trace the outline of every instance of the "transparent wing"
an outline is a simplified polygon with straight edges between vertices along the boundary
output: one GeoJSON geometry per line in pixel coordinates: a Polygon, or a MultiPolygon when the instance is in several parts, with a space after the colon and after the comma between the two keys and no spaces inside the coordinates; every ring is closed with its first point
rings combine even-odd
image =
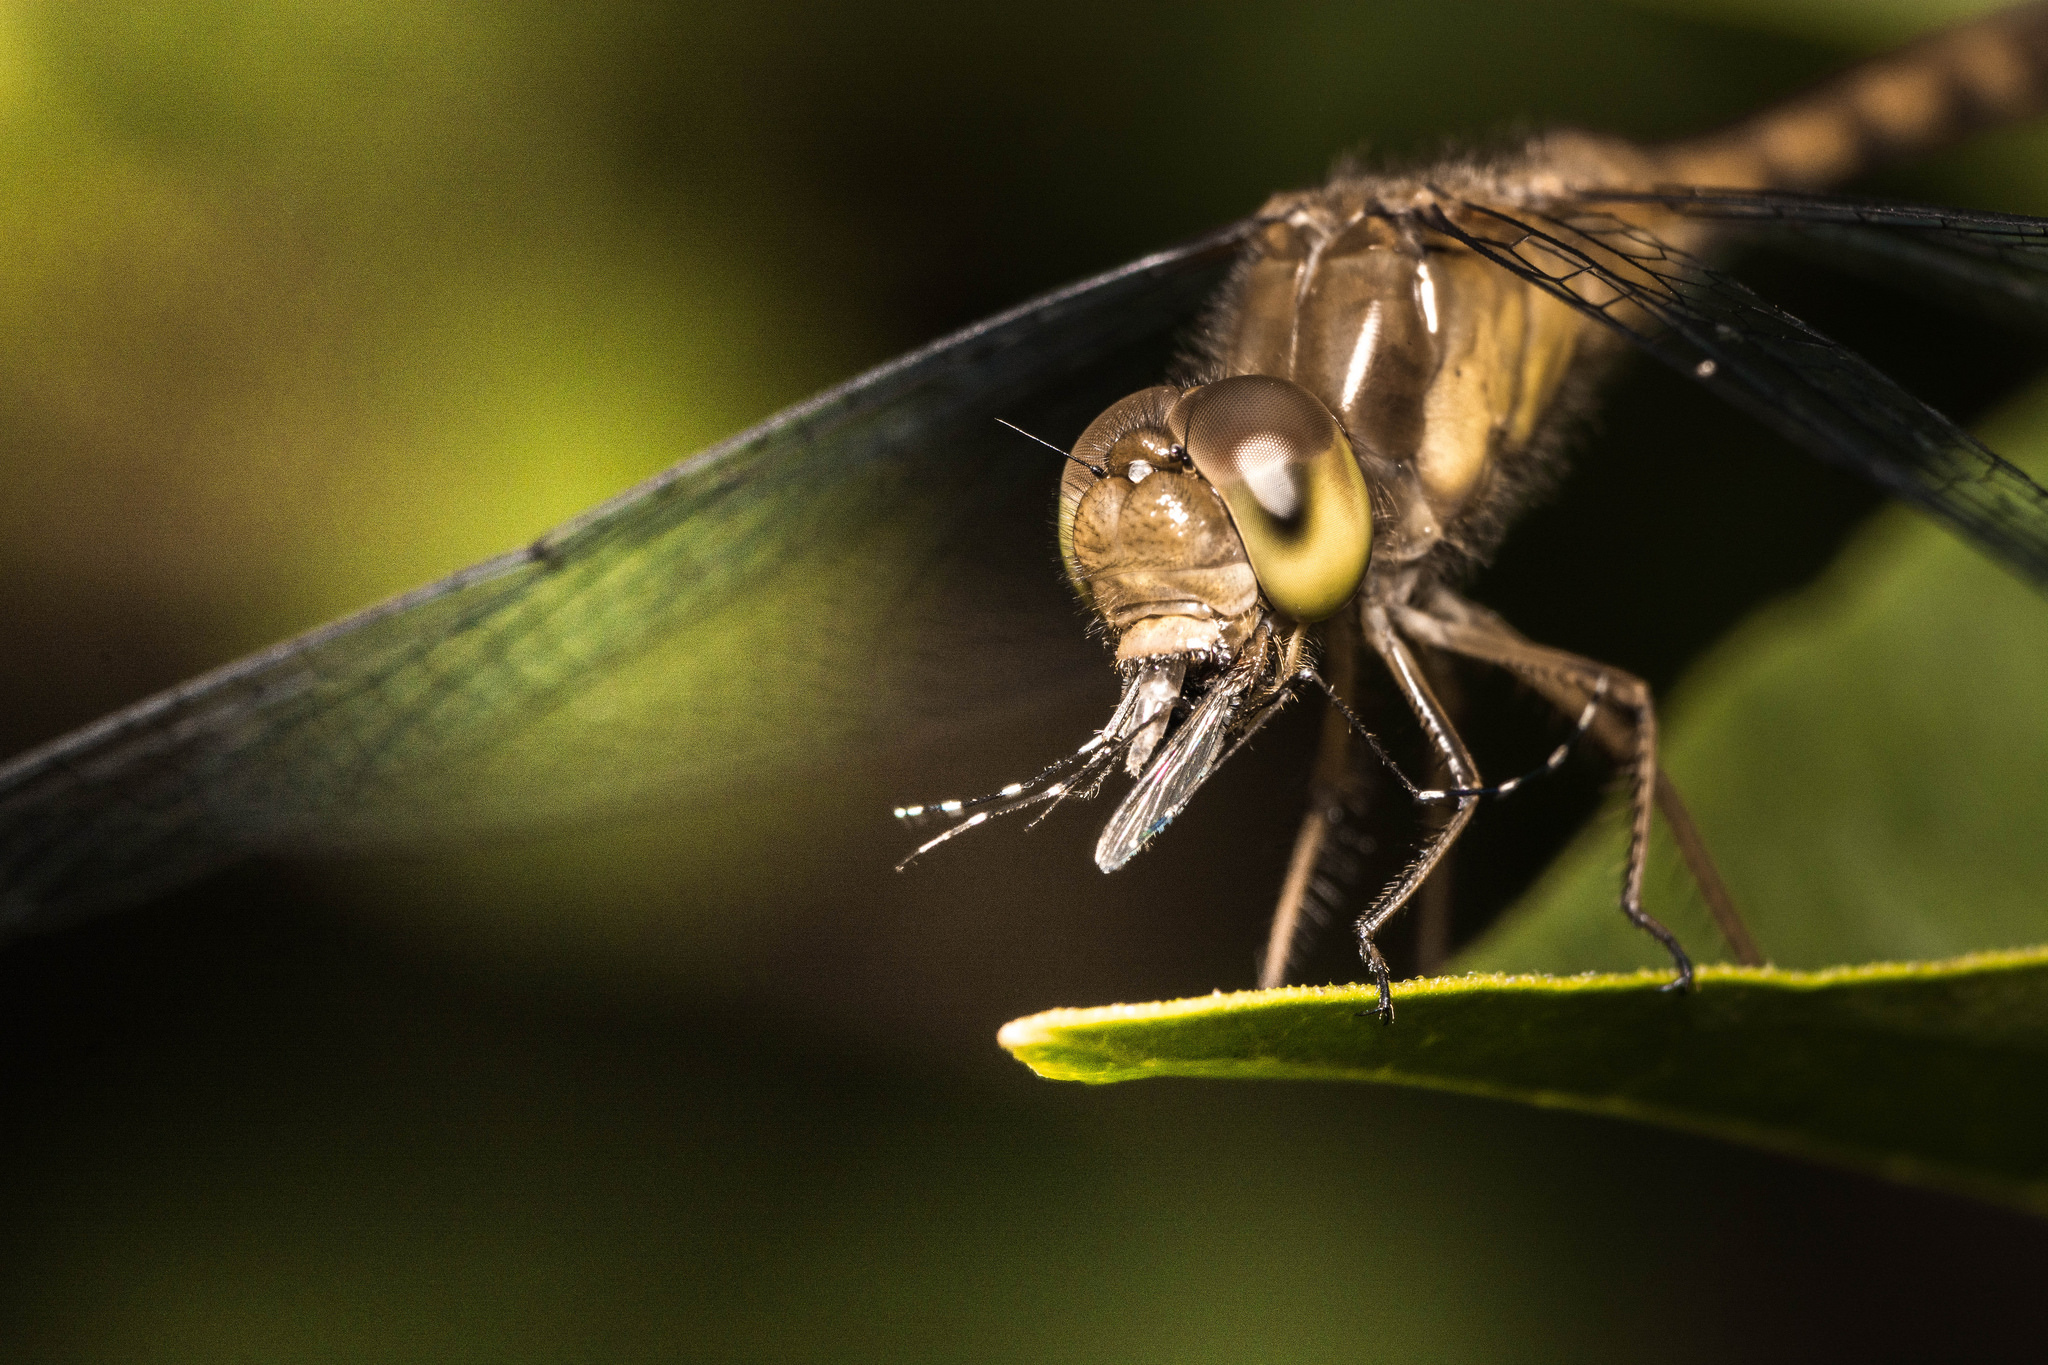
{"type": "Polygon", "coordinates": [[[1059,598],[1047,514],[1057,477],[1044,450],[994,426],[995,414],[1065,433],[1138,382],[1116,368],[1136,351],[1157,367],[1160,339],[1187,318],[1245,234],[1240,225],[1065,289],[961,332],[775,416],[516,551],[207,675],[22,756],[0,770],[0,931],[28,929],[122,902],[257,850],[340,845],[571,817],[665,793],[711,804],[733,783],[832,771],[852,753],[909,745],[1072,676],[1078,660],[1102,671],[1059,598]],[[1030,569],[1020,592],[990,578],[1005,546],[1030,569]]]}
{"type": "Polygon", "coordinates": [[[1621,193],[1587,196],[1586,203],[1651,203],[1697,219],[1809,243],[1825,251],[1830,263],[1859,267],[1902,287],[1992,310],[2008,320],[2037,328],[2048,327],[2048,219],[1781,191],[1686,189],[1654,193],[1621,193]]]}
{"type": "Polygon", "coordinates": [[[1193,796],[1227,757],[1225,746],[1241,702],[1256,678],[1250,669],[1238,668],[1221,675],[1167,740],[1104,827],[1097,844],[1096,862],[1105,873],[1123,866],[1184,809],[1193,796]]]}
{"type": "Polygon", "coordinates": [[[1857,472],[1945,521],[2037,585],[2048,585],[2048,491],[1862,359],[1701,260],[1666,243],[1650,228],[1612,213],[1576,210],[1555,214],[1466,203],[1429,221],[1433,227],[1603,323],[1822,458],[1857,472]]]}

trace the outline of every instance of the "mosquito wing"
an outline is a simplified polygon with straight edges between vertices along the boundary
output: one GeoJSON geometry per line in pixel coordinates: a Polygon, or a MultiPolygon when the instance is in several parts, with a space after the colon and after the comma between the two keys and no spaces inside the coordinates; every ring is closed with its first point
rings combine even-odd
{"type": "Polygon", "coordinates": [[[516,551],[206,675],[22,756],[0,769],[0,933],[29,929],[138,897],[254,851],[342,845],[563,818],[664,793],[712,804],[733,783],[843,771],[849,751],[875,752],[1009,704],[1075,660],[1069,611],[1037,627],[979,578],[999,518],[1039,538],[1055,478],[1042,450],[994,426],[993,415],[1078,426],[1110,399],[1088,370],[1185,322],[1245,234],[1238,226],[1056,292],[915,352],[765,421],[516,551]]]}
{"type": "Polygon", "coordinates": [[[1226,744],[1239,709],[1253,682],[1252,671],[1238,667],[1218,677],[1131,788],[1102,831],[1095,852],[1099,869],[1108,873],[1123,866],[1184,809],[1199,788],[1229,755],[1226,744]]]}
{"type": "Polygon", "coordinates": [[[1622,332],[1637,344],[1824,459],[1855,471],[1949,523],[2036,585],[2048,586],[2048,491],[1850,351],[1754,294],[1732,277],[1661,241],[1654,232],[1613,215],[1590,210],[1549,213],[1468,203],[1436,217],[1429,224],[1582,312],[1622,332]]]}

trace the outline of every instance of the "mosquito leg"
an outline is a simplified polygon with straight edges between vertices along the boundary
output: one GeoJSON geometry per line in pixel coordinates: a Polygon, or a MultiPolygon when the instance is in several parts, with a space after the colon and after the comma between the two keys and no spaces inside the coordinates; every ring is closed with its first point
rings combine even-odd
{"type": "MultiPolygon", "coordinates": [[[[1299,944],[1307,902],[1331,835],[1344,820],[1344,803],[1354,796],[1355,760],[1349,720],[1335,703],[1327,705],[1305,812],[1275,908],[1258,979],[1259,989],[1272,989],[1284,984],[1299,944]]],[[[1355,632],[1344,630],[1341,618],[1330,627],[1330,678],[1324,683],[1335,697],[1350,693],[1355,683],[1358,648],[1355,632]]]]}
{"type": "MultiPolygon", "coordinates": [[[[1767,959],[1742,916],[1677,788],[1659,765],[1654,800],[1714,921],[1737,961],[1747,965],[1763,965],[1767,959]]],[[[1528,645],[1528,641],[1497,615],[1446,592],[1439,592],[1431,605],[1436,613],[1489,631],[1506,640],[1528,645]]],[[[1527,684],[1567,715],[1590,699],[1585,688],[1567,679],[1541,672],[1516,670],[1527,684]]],[[[1634,747],[1629,727],[1612,711],[1603,711],[1589,728],[1588,735],[1618,763],[1628,763],[1634,747]]]]}
{"type": "Polygon", "coordinates": [[[1617,669],[1562,651],[1503,636],[1465,613],[1450,618],[1404,607],[1397,610],[1402,629],[1415,638],[1445,650],[1495,664],[1526,675],[1560,678],[1588,691],[1603,685],[1612,705],[1634,716],[1633,741],[1626,761],[1632,769],[1630,834],[1620,906],[1629,921],[1661,943],[1672,958],[1677,976],[1667,989],[1690,990],[1695,976],[1691,960],[1673,933],[1641,906],[1641,895],[1647,861],[1648,839],[1658,775],[1656,717],[1649,689],[1640,679],[1617,669]]]}
{"type": "MultiPolygon", "coordinates": [[[[1455,789],[1473,789],[1481,785],[1478,771],[1431,689],[1407,644],[1395,633],[1383,608],[1372,606],[1364,614],[1368,644],[1379,654],[1445,767],[1455,789]]],[[[1429,837],[1395,882],[1381,892],[1371,908],[1357,921],[1356,930],[1362,956],[1372,972],[1378,988],[1377,1012],[1382,1022],[1391,1023],[1393,1014],[1388,966],[1374,939],[1382,926],[1411,899],[1468,824],[1479,797],[1458,797],[1455,810],[1429,837]]]]}
{"type": "MultiPolygon", "coordinates": [[[[1364,729],[1355,716],[1345,712],[1354,730],[1365,741],[1381,764],[1393,775],[1412,799],[1421,804],[1439,804],[1466,797],[1496,798],[1511,794],[1532,781],[1555,772],[1561,767],[1577,742],[1593,728],[1606,697],[1604,684],[1596,684],[1592,694],[1580,707],[1573,731],[1555,747],[1543,764],[1515,777],[1474,788],[1424,788],[1413,782],[1372,733],[1364,729]]],[[[1548,695],[1564,710],[1572,709],[1560,698],[1570,694],[1570,684],[1558,683],[1548,695]]],[[[1309,678],[1314,681],[1314,674],[1303,674],[1309,678]]]]}

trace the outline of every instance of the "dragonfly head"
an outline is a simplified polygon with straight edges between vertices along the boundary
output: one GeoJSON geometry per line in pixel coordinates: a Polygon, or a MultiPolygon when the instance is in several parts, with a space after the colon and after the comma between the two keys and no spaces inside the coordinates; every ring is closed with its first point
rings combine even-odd
{"type": "Polygon", "coordinates": [[[1060,492],[1059,523],[1062,556],[1076,588],[1117,638],[1124,693],[1108,724],[1077,751],[1036,776],[982,797],[897,808],[897,817],[914,823],[938,817],[954,823],[916,849],[904,863],[1000,815],[1094,795],[1113,767],[1121,765],[1136,781],[1098,840],[1096,862],[1106,872],[1122,866],[1172,819],[1206,780],[1290,695],[1295,644],[1280,648],[1277,617],[1305,625],[1332,615],[1355,595],[1368,564],[1371,535],[1370,496],[1350,445],[1331,413],[1304,388],[1264,376],[1239,376],[1188,389],[1162,385],[1128,396],[1101,414],[1076,443],[1060,492]]]}
{"type": "Polygon", "coordinates": [[[1219,663],[1233,657],[1256,623],[1260,597],[1257,577],[1221,497],[1194,465],[1166,423],[1182,394],[1175,388],[1160,386],[1129,396],[1098,417],[1077,443],[1061,489],[1059,524],[1063,559],[1078,590],[1116,637],[1120,665],[1158,656],[1180,656],[1219,663]]]}
{"type": "Polygon", "coordinates": [[[1059,521],[1062,557],[1077,588],[1117,638],[1120,664],[1169,654],[1220,663],[1233,658],[1267,609],[1296,622],[1314,622],[1333,614],[1353,596],[1364,576],[1371,544],[1370,496],[1351,447],[1329,410],[1305,389],[1285,380],[1247,374],[1188,389],[1160,385],[1129,396],[1099,415],[1076,443],[1060,489],[1059,521]]]}

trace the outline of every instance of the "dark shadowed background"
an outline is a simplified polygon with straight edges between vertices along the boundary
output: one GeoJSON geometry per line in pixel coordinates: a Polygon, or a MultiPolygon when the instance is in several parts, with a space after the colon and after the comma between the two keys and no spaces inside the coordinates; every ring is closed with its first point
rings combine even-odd
{"type": "MultiPolygon", "coordinates": [[[[900,879],[890,804],[991,788],[1072,747],[1114,699],[1107,667],[1082,701],[1043,702],[883,773],[819,759],[802,780],[483,845],[243,867],[141,909],[0,951],[0,1340],[17,1360],[1585,1360],[1980,1356],[2038,1339],[2048,1227],[2001,1210],[1623,1124],[1390,1089],[1162,1082],[1097,1091],[1037,1081],[993,1046],[998,1024],[1030,1010],[1248,986],[1303,787],[1310,726],[1290,716],[1126,874],[1095,874],[1091,812],[965,841],[900,879]]],[[[1712,126],[1932,17],[1853,11],[1444,0],[1418,5],[1065,4],[971,13],[956,6],[155,3],[0,7],[0,640],[0,738],[17,750],[230,657],[508,546],[797,398],[1024,297],[1239,216],[1350,150],[1412,155],[1566,121],[1653,139],[1712,126]]],[[[1531,635],[1633,668],[1661,687],[1751,609],[1811,579],[1877,500],[1645,366],[1629,366],[1558,499],[1533,515],[1474,590],[1531,635]]],[[[1974,418],[2041,368],[2041,344],[1798,262],[1759,260],[1755,278],[1959,418],[1974,418]]],[[[1454,869],[1461,938],[1509,903],[1599,799],[1592,767],[1481,822],[1454,869]]],[[[1885,180],[1885,192],[2007,210],[2048,212],[2048,149],[2011,135],[1885,180]]],[[[1045,496],[1001,513],[1021,592],[1063,612],[1045,496]]],[[[1474,692],[1475,743],[1542,751],[1528,703],[1474,692]]],[[[1316,980],[1352,974],[1340,942],[1313,959],[1316,980]]]]}

